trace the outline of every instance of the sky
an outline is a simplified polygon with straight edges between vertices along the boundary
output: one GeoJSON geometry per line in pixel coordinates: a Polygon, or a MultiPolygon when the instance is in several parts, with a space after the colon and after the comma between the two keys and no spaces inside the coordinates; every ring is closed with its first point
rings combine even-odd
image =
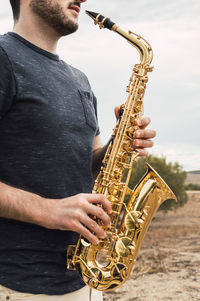
{"type": "MultiPolygon", "coordinates": [[[[152,155],[165,156],[168,162],[179,162],[185,171],[200,170],[200,57],[200,0],[170,0],[166,1],[160,0],[103,0],[99,1],[89,0],[83,4],[79,20],[79,30],[73,34],[60,40],[57,51],[60,57],[68,63],[82,70],[88,77],[93,90],[98,100],[98,115],[101,132],[101,140],[105,144],[110,137],[115,124],[114,107],[124,103],[127,98],[126,88],[134,65],[139,62],[139,56],[137,50],[126,42],[127,41],[115,33],[105,29],[100,30],[85,13],[85,9],[100,13],[107,16],[121,28],[127,31],[130,30],[144,37],[152,46],[154,53],[153,63],[154,69],[150,74],[144,99],[145,116],[149,116],[152,121],[150,127],[157,131],[154,147],[149,151],[152,155]]],[[[0,13],[0,34],[11,31],[13,25],[11,9],[8,0],[2,0],[3,4],[0,13]]]]}

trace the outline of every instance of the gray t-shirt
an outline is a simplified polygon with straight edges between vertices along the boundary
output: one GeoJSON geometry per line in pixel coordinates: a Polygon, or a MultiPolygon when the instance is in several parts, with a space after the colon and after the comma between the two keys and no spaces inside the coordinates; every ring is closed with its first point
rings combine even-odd
{"type": "MultiPolygon", "coordinates": [[[[9,33],[0,37],[0,181],[19,188],[38,194],[47,198],[59,199],[81,193],[91,192],[93,184],[91,169],[92,163],[92,152],[94,137],[99,134],[96,110],[96,99],[92,91],[86,76],[80,71],[63,62],[58,56],[45,51],[30,43],[14,33],[9,33]]],[[[66,270],[66,252],[68,244],[76,243],[78,234],[67,231],[50,230],[36,225],[0,218],[0,284],[15,290],[37,294],[48,294],[52,295],[63,294],[79,289],[84,285],[77,272],[66,270]]]]}

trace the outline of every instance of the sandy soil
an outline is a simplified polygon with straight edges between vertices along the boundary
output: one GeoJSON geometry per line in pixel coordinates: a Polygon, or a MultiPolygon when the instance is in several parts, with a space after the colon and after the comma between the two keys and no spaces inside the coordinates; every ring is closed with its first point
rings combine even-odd
{"type": "Polygon", "coordinates": [[[200,192],[188,192],[189,200],[186,205],[175,212],[170,212],[166,214],[158,212],[152,223],[144,240],[136,263],[129,280],[121,287],[113,291],[104,294],[104,300],[108,301],[162,301],[189,301],[191,300],[200,301],[200,192]]]}

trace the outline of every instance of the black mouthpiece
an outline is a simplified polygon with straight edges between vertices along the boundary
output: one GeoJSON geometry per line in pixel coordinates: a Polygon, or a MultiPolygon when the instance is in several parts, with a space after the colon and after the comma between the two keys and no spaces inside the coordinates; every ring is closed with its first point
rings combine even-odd
{"type": "Polygon", "coordinates": [[[110,30],[112,30],[113,25],[115,25],[115,23],[114,23],[108,18],[103,16],[103,15],[93,12],[89,11],[85,11],[95,22],[96,23],[100,25],[100,28],[106,28],[110,30]]]}

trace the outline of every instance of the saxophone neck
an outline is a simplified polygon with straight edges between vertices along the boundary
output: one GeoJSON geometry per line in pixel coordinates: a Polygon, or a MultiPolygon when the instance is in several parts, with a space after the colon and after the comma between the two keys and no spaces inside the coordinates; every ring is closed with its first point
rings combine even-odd
{"type": "Polygon", "coordinates": [[[153,59],[153,53],[151,45],[143,38],[139,35],[136,34],[131,31],[126,32],[120,28],[113,22],[109,19],[109,18],[97,13],[89,11],[85,11],[94,21],[95,25],[98,24],[100,28],[100,29],[105,28],[106,28],[115,32],[122,36],[124,38],[133,46],[137,49],[140,55],[140,63],[145,70],[149,71],[153,71],[149,67],[153,59]]]}
{"type": "Polygon", "coordinates": [[[145,39],[140,36],[136,34],[131,31],[128,31],[128,33],[119,27],[115,24],[112,30],[114,31],[126,39],[130,44],[136,48],[140,55],[140,63],[144,69],[147,69],[147,71],[151,71],[150,65],[153,59],[153,53],[152,49],[150,45],[145,39]]]}

